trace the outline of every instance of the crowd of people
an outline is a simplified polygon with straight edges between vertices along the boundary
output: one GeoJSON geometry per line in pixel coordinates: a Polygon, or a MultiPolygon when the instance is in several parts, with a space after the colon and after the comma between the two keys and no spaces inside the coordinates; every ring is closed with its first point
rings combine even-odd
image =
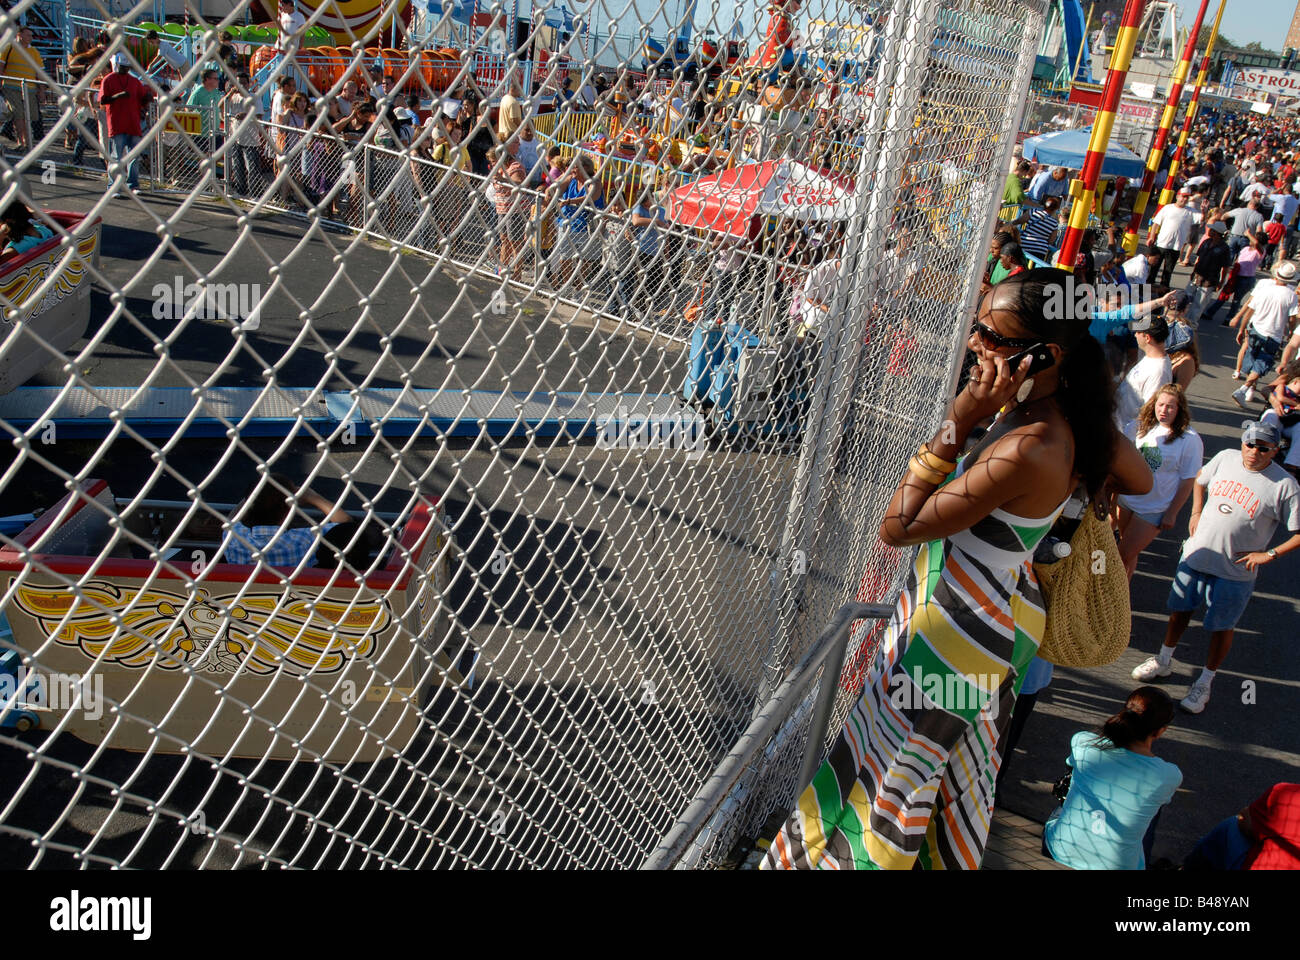
{"type": "MultiPolygon", "coordinates": [[[[1075,262],[1048,269],[1071,211],[1070,171],[1017,160],[1003,187],[1004,220],[993,237],[964,380],[934,437],[916,452],[893,496],[878,534],[888,546],[921,551],[846,731],[771,848],[768,866],[978,867],[997,788],[1036,699],[1051,681],[1051,665],[1036,655],[1050,612],[1031,565],[1064,519],[1090,509],[1107,515],[1127,578],[1160,533],[1177,530],[1188,503],[1187,538],[1173,571],[1163,645],[1131,673],[1140,684],[1099,731],[1079,732],[1068,745],[1072,787],[1044,833],[1044,853],[1070,866],[1137,869],[1148,865],[1159,814],[1183,781],[1182,771],[1155,755],[1159,739],[1176,719],[1174,700],[1154,683],[1173,673],[1175,651],[1198,609],[1210,638],[1205,661],[1178,706],[1193,716],[1204,712],[1261,569],[1300,548],[1300,355],[1298,130],[1289,124],[1206,112],[1145,234],[1147,251],[1129,256],[1121,242],[1132,185],[1113,181],[1096,206],[1110,226],[1088,231],[1075,262]],[[1249,413],[1238,444],[1207,457],[1187,393],[1201,366],[1198,332],[1221,315],[1239,346],[1232,400],[1249,413]],[[998,680],[978,710],[929,703],[920,710],[898,711],[894,695],[925,669],[964,683],[957,662],[998,680]],[[1048,304],[1075,304],[1074,283],[1100,292],[1082,313],[1048,304]],[[1174,270],[1189,269],[1187,284],[1175,289],[1174,270]]],[[[181,99],[201,119],[194,143],[223,170],[232,195],[258,202],[278,180],[278,204],[363,226],[373,207],[389,226],[416,223],[415,243],[430,251],[482,243],[501,277],[594,292],[621,314],[720,325],[734,318],[765,259],[780,254],[771,297],[791,339],[815,342],[844,279],[836,229],[802,224],[772,240],[711,236],[687,259],[667,217],[670,177],[629,180],[584,152],[567,151],[538,137],[518,86],[510,85],[493,115],[471,84],[427,105],[379,67],[359,70],[333,93],[304,90],[285,72],[265,113],[240,55],[227,44],[181,99]],[[693,303],[665,293],[686,258],[705,280],[693,303]],[[554,224],[545,260],[533,242],[544,219],[554,224]]],[[[68,76],[95,81],[77,101],[74,163],[88,151],[104,153],[113,187],[137,192],[154,84],[143,82],[106,36],[77,42],[68,76]]],[[[1189,854],[1189,867],[1300,866],[1300,785],[1278,783],[1189,854]]],[[[707,77],[665,98],[599,77],[565,85],[559,107],[700,127],[707,120],[707,77]]],[[[268,563],[290,566],[311,558],[318,534],[284,538],[284,495],[262,490],[226,543],[230,563],[278,546],[268,563]]],[[[33,143],[37,84],[3,87],[19,148],[33,143]]],[[[20,203],[0,216],[0,239],[13,251],[49,237],[20,203]]],[[[902,237],[891,248],[891,303],[913,282],[926,255],[902,237]]],[[[335,561],[361,541],[347,513],[320,499],[306,499],[325,514],[335,561]]],[[[5,73],[40,66],[22,30],[5,73]]]]}
{"type": "MultiPolygon", "coordinates": [[[[1163,645],[1131,672],[1139,685],[1100,729],[1078,732],[1068,745],[1068,774],[1058,786],[1062,804],[1044,829],[1043,854],[1078,869],[1141,869],[1150,865],[1157,822],[1184,780],[1184,771],[1157,756],[1159,740],[1178,719],[1174,700],[1157,683],[1174,673],[1173,654],[1198,609],[1210,638],[1203,665],[1177,706],[1191,716],[1203,713],[1261,569],[1300,549],[1300,456],[1291,440],[1300,417],[1300,379],[1296,251],[1299,234],[1296,163],[1300,132],[1293,123],[1207,112],[1199,118],[1182,165],[1169,181],[1167,156],[1153,199],[1167,180],[1173,202],[1151,206],[1145,251],[1130,257],[1121,244],[1136,184],[1112,183],[1095,207],[1103,226],[1086,231],[1078,258],[1051,268],[1072,205],[1071,171],[1017,160],[1004,185],[1002,216],[988,259],[965,383],[948,406],[940,429],[913,457],[887,509],[879,535],[888,545],[921,550],[844,733],[769,849],[765,868],[976,867],[981,861],[999,785],[1030,711],[1051,678],[1052,665],[1035,655],[1053,610],[1034,576],[1033,565],[1059,562],[1039,548],[1066,539],[1085,509],[1106,517],[1128,578],[1160,532],[1177,530],[1189,502],[1185,541],[1172,575],[1163,645]],[[1240,442],[1207,458],[1187,392],[1201,365],[1198,331],[1222,312],[1240,347],[1233,400],[1252,415],[1240,425],[1240,442]],[[900,698],[928,672],[942,674],[937,690],[965,689],[973,674],[993,681],[954,703],[950,694],[900,698]],[[1186,286],[1173,284],[1175,267],[1191,268],[1186,286]]],[[[1255,784],[1256,799],[1184,854],[1186,869],[1300,869],[1300,783],[1255,784]]]]}

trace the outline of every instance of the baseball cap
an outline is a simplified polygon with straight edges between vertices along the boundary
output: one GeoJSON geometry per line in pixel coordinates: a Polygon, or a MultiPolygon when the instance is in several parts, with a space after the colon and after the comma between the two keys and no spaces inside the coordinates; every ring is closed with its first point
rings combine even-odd
{"type": "Polygon", "coordinates": [[[1273,422],[1253,420],[1247,420],[1242,422],[1242,442],[1264,442],[1276,445],[1280,443],[1281,433],[1279,426],[1273,422]]]}
{"type": "Polygon", "coordinates": [[[1284,284],[1295,283],[1300,272],[1295,262],[1290,260],[1283,260],[1276,265],[1271,271],[1273,279],[1284,284]]]}
{"type": "Polygon", "coordinates": [[[1228,233],[1228,228],[1227,224],[1221,221],[1216,221],[1210,225],[1209,229],[1213,232],[1220,234],[1228,233]]]}
{"type": "Polygon", "coordinates": [[[121,52],[117,52],[112,56],[111,63],[114,70],[116,70],[129,65],[129,61],[125,53],[121,52]]]}
{"type": "Polygon", "coordinates": [[[1128,326],[1131,332],[1145,332],[1158,341],[1167,339],[1169,331],[1168,325],[1163,318],[1152,315],[1130,322],[1128,326]]]}

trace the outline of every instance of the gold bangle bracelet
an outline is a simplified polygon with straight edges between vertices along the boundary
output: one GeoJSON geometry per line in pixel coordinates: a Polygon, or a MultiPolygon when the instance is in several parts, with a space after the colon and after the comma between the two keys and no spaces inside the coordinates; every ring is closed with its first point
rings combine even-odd
{"type": "Polygon", "coordinates": [[[915,476],[929,483],[937,485],[941,484],[946,480],[948,475],[931,469],[920,461],[918,457],[913,457],[909,462],[909,471],[915,476]]]}
{"type": "Polygon", "coordinates": [[[918,449],[917,455],[922,460],[920,461],[931,468],[941,472],[952,473],[956,468],[958,464],[954,461],[948,461],[941,458],[930,450],[927,442],[918,449]]]}

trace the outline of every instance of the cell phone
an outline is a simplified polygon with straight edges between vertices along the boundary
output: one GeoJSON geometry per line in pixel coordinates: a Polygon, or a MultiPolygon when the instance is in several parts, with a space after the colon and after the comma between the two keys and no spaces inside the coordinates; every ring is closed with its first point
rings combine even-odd
{"type": "Polygon", "coordinates": [[[1033,356],[1026,377],[1031,376],[1054,365],[1055,361],[1051,352],[1044,343],[1040,342],[1029,348],[1006,359],[1009,369],[1014,372],[1018,369],[1019,365],[1028,354],[1033,356]]]}

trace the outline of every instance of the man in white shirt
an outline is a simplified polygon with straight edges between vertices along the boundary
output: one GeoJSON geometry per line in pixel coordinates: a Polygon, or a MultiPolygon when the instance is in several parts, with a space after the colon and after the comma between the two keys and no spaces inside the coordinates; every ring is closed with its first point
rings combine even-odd
{"type": "Polygon", "coordinates": [[[1262,375],[1269,372],[1290,333],[1295,319],[1300,313],[1300,302],[1296,294],[1296,284],[1300,276],[1300,269],[1294,261],[1283,260],[1272,270],[1272,280],[1262,280],[1255,285],[1245,307],[1232,323],[1239,326],[1237,344],[1249,343],[1241,368],[1246,377],[1246,383],[1231,395],[1244,410],[1247,403],[1255,399],[1254,385],[1262,375]]]}
{"type": "Polygon", "coordinates": [[[1242,190],[1239,201],[1243,207],[1252,199],[1258,199],[1262,205],[1266,202],[1273,191],[1265,181],[1265,175],[1257,172],[1252,183],[1242,190]]]}
{"type": "Polygon", "coordinates": [[[294,0],[279,0],[278,7],[278,29],[276,45],[277,50],[287,55],[291,55],[298,47],[306,27],[306,19],[303,13],[296,10],[294,0]]]}
{"type": "Polygon", "coordinates": [[[1143,356],[1129,371],[1120,383],[1116,393],[1116,424],[1131,440],[1136,437],[1135,421],[1143,405],[1161,386],[1173,382],[1172,366],[1164,346],[1169,331],[1164,319],[1149,315],[1129,324],[1143,356]]]}
{"type": "Polygon", "coordinates": [[[1160,261],[1163,265],[1161,278],[1155,282],[1167,287],[1171,286],[1172,273],[1182,248],[1186,243],[1194,222],[1193,211],[1187,207],[1191,192],[1184,188],[1179,190],[1174,204],[1168,204],[1161,208],[1151,222],[1148,242],[1160,256],[1160,261]]]}
{"type": "Polygon", "coordinates": [[[1160,255],[1154,251],[1144,254],[1139,254],[1125,261],[1123,265],[1124,272],[1131,284],[1144,284],[1148,282],[1151,270],[1154,266],[1160,262],[1160,255]]]}

